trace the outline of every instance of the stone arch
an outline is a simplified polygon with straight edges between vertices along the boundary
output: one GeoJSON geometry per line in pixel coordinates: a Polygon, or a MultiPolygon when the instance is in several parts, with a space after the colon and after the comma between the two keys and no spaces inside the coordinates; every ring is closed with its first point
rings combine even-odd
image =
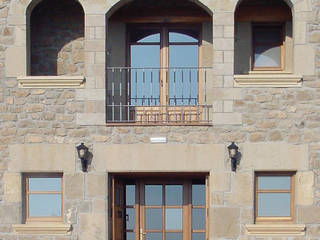
{"type": "MultiPolygon", "coordinates": [[[[295,12],[294,3],[291,1],[293,0],[280,0],[286,3],[291,10],[293,17],[294,15],[294,10],[295,12]]],[[[239,6],[244,0],[236,0],[233,8],[233,12],[235,13],[235,12],[239,6]]]]}

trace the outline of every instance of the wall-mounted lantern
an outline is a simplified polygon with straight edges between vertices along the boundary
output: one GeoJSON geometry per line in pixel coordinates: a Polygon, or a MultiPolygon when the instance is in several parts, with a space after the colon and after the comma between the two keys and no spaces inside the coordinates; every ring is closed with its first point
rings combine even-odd
{"type": "Polygon", "coordinates": [[[82,170],[83,172],[87,172],[88,162],[88,147],[85,146],[84,143],[82,143],[76,147],[78,153],[78,157],[80,158],[82,166],[82,170]]]}
{"type": "Polygon", "coordinates": [[[239,148],[233,141],[228,147],[229,156],[231,160],[231,167],[232,171],[236,171],[237,166],[237,162],[238,150],[239,148]]]}

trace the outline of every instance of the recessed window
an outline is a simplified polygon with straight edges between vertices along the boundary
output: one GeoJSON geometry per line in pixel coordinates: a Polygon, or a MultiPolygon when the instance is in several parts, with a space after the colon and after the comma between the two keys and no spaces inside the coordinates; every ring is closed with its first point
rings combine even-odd
{"type": "Polygon", "coordinates": [[[62,174],[25,174],[24,181],[25,179],[25,201],[26,217],[26,221],[62,221],[63,204],[62,183],[62,174]]]}
{"type": "Polygon", "coordinates": [[[282,70],[283,68],[284,51],[283,50],[283,25],[253,25],[252,31],[253,41],[252,55],[253,63],[253,70],[264,70],[268,69],[273,70],[282,70]]]}
{"type": "Polygon", "coordinates": [[[257,222],[264,221],[293,221],[294,191],[294,173],[290,172],[285,173],[256,173],[256,186],[255,213],[257,222]]]}

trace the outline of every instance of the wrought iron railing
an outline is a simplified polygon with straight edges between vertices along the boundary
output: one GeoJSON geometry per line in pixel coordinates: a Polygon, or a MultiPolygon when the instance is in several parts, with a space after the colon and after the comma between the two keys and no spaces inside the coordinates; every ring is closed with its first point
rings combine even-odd
{"type": "Polygon", "coordinates": [[[106,115],[107,123],[123,123],[146,124],[211,124],[212,106],[208,103],[207,92],[208,78],[211,73],[211,68],[191,68],[141,68],[119,67],[107,67],[106,108],[106,115]]]}

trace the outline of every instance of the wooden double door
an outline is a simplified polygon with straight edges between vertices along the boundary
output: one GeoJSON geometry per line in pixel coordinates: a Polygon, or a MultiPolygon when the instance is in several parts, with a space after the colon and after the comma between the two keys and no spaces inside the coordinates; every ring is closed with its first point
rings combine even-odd
{"type": "Polygon", "coordinates": [[[207,206],[207,188],[205,179],[179,179],[175,180],[155,179],[136,179],[126,180],[113,177],[112,182],[111,205],[112,211],[111,215],[112,229],[112,240],[204,240],[208,239],[207,222],[208,215],[207,206]]]}

